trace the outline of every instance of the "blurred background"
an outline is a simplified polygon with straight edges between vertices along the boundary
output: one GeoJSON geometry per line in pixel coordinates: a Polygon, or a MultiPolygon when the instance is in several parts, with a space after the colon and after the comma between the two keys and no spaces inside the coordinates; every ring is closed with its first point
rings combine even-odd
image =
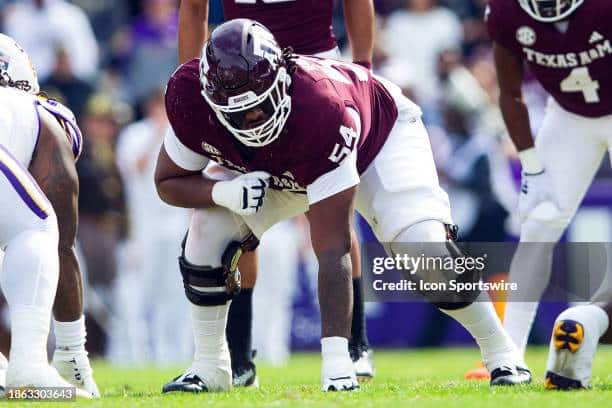
{"type": "MultiPolygon", "coordinates": [[[[42,89],[74,110],[84,134],[85,148],[77,166],[81,181],[79,249],[87,284],[86,297],[89,353],[123,364],[153,363],[166,364],[188,359],[192,349],[186,302],[176,260],[190,212],[166,206],[156,196],[152,174],[167,125],[163,100],[165,83],[177,66],[177,0],[0,0],[0,31],[14,37],[32,57],[42,89]]],[[[518,223],[515,214],[520,168],[497,107],[497,85],[490,45],[482,19],[486,0],[375,0],[378,23],[373,70],[399,84],[405,93],[423,108],[442,184],[450,195],[453,216],[460,229],[460,240],[496,242],[517,239],[518,223]]],[[[282,364],[290,350],[318,349],[320,336],[316,292],[316,263],[301,221],[282,225],[284,242],[263,241],[260,256],[263,262],[254,298],[254,346],[269,363],[282,364]],[[281,292],[285,300],[270,307],[268,300],[281,292]],[[283,247],[283,257],[266,256],[267,251],[276,252],[283,247]]],[[[467,332],[425,303],[366,303],[369,337],[373,348],[433,346],[473,343],[467,332]]],[[[564,241],[608,241],[612,240],[612,172],[606,158],[564,241]]],[[[553,320],[564,304],[548,303],[541,307],[530,339],[534,342],[546,343],[553,320]]],[[[527,80],[525,88],[533,129],[537,131],[547,95],[535,81],[527,80]]],[[[337,4],[333,27],[342,48],[346,46],[341,4],[337,4]]],[[[210,0],[210,23],[214,25],[224,21],[220,1],[210,0]]],[[[356,220],[366,242],[374,239],[362,220],[356,220]]],[[[367,262],[364,258],[364,277],[369,281],[367,262]]]]}

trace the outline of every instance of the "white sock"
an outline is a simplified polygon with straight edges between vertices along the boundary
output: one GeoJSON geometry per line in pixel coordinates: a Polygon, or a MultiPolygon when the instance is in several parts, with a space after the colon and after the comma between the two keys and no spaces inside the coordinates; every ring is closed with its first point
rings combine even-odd
{"type": "Polygon", "coordinates": [[[526,365],[522,362],[515,345],[504,329],[490,301],[484,301],[488,296],[481,295],[479,299],[465,308],[454,310],[440,310],[452,317],[465,327],[475,340],[480,348],[483,361],[489,371],[503,364],[514,364],[526,367],[526,365]]]}
{"type": "Polygon", "coordinates": [[[509,301],[506,305],[503,324],[505,329],[516,345],[521,355],[524,356],[529,336],[537,311],[539,303],[537,302],[515,302],[509,301]]]}
{"type": "Polygon", "coordinates": [[[22,364],[29,365],[33,365],[48,364],[47,351],[46,347],[50,325],[51,314],[50,310],[46,310],[30,306],[13,307],[10,311],[11,327],[11,340],[10,363],[18,366],[22,364]]]}
{"type": "Polygon", "coordinates": [[[566,310],[559,315],[556,320],[573,320],[582,324],[585,328],[585,332],[588,330],[593,330],[598,340],[607,330],[610,322],[607,313],[601,308],[593,304],[583,305],[573,307],[566,310]]]}
{"type": "Polygon", "coordinates": [[[226,304],[218,306],[200,306],[192,305],[192,320],[195,349],[194,362],[199,365],[202,364],[206,365],[206,361],[213,361],[213,364],[220,360],[224,360],[228,357],[225,330],[230,302],[226,304]]]}
{"type": "Polygon", "coordinates": [[[86,334],[85,319],[82,314],[79,319],[75,321],[65,322],[61,322],[54,319],[53,321],[54,325],[54,330],[56,342],[56,348],[64,351],[83,352],[85,351],[86,334]]]}
{"type": "Polygon", "coordinates": [[[348,347],[348,339],[343,337],[326,337],[321,339],[322,355],[332,357],[346,357],[350,358],[348,347]]]}
{"type": "Polygon", "coordinates": [[[49,217],[47,229],[23,231],[9,241],[5,251],[2,273],[0,277],[1,286],[8,303],[11,323],[11,335],[10,365],[30,365],[48,364],[47,353],[46,349],[51,317],[51,311],[55,295],[59,273],[59,263],[57,251],[58,239],[55,217],[49,217]]]}
{"type": "Polygon", "coordinates": [[[348,349],[348,338],[333,336],[335,337],[326,337],[321,339],[322,355],[322,375],[324,378],[344,376],[348,375],[355,376],[354,368],[348,349]]]}

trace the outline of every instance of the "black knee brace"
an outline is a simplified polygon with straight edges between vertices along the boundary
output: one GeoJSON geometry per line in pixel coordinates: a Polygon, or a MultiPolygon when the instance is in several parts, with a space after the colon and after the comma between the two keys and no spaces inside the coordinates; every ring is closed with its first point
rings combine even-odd
{"type": "Polygon", "coordinates": [[[191,303],[201,306],[215,306],[225,304],[239,293],[241,281],[240,273],[237,268],[239,260],[243,252],[252,251],[258,246],[259,241],[252,233],[241,241],[232,241],[222,254],[222,267],[199,266],[193,265],[185,259],[185,248],[187,233],[183,239],[181,255],[178,259],[186,296],[191,303]]]}
{"type": "MultiPolygon", "coordinates": [[[[449,296],[448,301],[432,302],[439,309],[453,310],[461,309],[468,306],[473,303],[480,294],[480,290],[476,289],[474,290],[453,294],[453,296],[449,296]]],[[[458,226],[451,224],[445,224],[445,228],[447,232],[447,236],[446,247],[452,257],[457,258],[470,256],[456,244],[458,233],[458,226]]],[[[456,279],[459,282],[478,282],[481,278],[481,271],[476,269],[467,270],[462,274],[457,274],[456,279]]]]}

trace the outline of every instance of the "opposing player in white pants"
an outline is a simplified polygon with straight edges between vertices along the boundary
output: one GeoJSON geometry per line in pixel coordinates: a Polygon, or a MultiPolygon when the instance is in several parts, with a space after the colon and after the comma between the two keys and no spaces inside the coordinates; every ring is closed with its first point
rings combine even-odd
{"type": "Polygon", "coordinates": [[[82,145],[82,136],[73,113],[64,105],[39,94],[39,84],[28,54],[10,37],[0,34],[0,54],[5,56],[3,68],[7,86],[37,96],[35,100],[37,109],[41,114],[50,115],[59,123],[64,135],[62,149],[66,148],[70,152],[72,160],[54,164],[48,163],[59,157],[52,139],[25,138],[21,141],[35,159],[27,159],[27,167],[53,206],[58,219],[59,237],[58,251],[60,272],[55,301],[53,306],[56,347],[53,357],[53,364],[65,378],[76,386],[85,388],[94,396],[100,396],[85,348],[86,334],[83,310],[83,292],[80,271],[75,249],[76,232],[78,221],[77,207],[78,195],[78,179],[73,179],[76,175],[75,163],[81,153],[82,145]],[[58,175],[54,176],[53,169],[59,171],[58,175]]]}
{"type": "MultiPolygon", "coordinates": [[[[6,381],[7,387],[73,387],[48,364],[46,347],[51,315],[59,275],[58,245],[59,235],[56,215],[53,207],[32,176],[26,169],[30,164],[48,168],[48,178],[55,180],[57,190],[65,189],[77,180],[73,167],[62,165],[67,161],[72,161],[70,147],[65,141],[65,133],[51,114],[38,110],[35,98],[20,91],[7,88],[9,78],[6,72],[0,72],[0,177],[0,245],[5,253],[0,281],[9,309],[11,324],[11,348],[6,381]],[[37,142],[54,148],[52,157],[54,161],[41,162],[32,158],[37,142]]],[[[78,396],[91,397],[89,393],[77,389],[78,396]]]]}
{"type": "MultiPolygon", "coordinates": [[[[439,185],[427,132],[420,118],[420,109],[402,95],[400,89],[358,65],[292,54],[289,48],[281,51],[271,32],[254,20],[238,19],[223,24],[214,30],[202,53],[202,59],[183,64],[169,80],[166,95],[166,108],[173,132],[168,133],[158,159],[155,180],[160,197],[173,206],[195,208],[180,263],[187,298],[191,303],[196,352],[191,367],[163,387],[163,392],[186,391],[225,391],[231,389],[231,370],[224,330],[229,304],[240,282],[235,269],[242,250],[252,250],[257,238],[277,222],[304,213],[309,219],[312,244],[319,263],[319,292],[322,356],[321,382],[323,391],[358,389],[354,367],[348,349],[352,309],[350,225],[354,208],[364,216],[390,255],[406,253],[405,243],[433,243],[423,247],[432,256],[453,256],[446,224],[451,223],[449,198],[439,185]],[[229,181],[217,181],[201,174],[211,159],[242,174],[229,181]]],[[[462,292],[457,298],[444,290],[430,297],[443,312],[461,322],[477,341],[487,368],[491,371],[491,385],[511,385],[529,382],[532,378],[488,300],[477,301],[478,291],[462,292]]],[[[463,278],[475,283],[478,274],[469,273],[463,278]]]]}

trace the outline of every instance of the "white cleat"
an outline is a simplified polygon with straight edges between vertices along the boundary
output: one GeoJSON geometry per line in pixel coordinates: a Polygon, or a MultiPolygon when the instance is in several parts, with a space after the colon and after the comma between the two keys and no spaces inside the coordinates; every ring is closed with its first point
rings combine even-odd
{"type": "Polygon", "coordinates": [[[583,323],[570,319],[556,320],[550,344],[545,381],[546,389],[583,389],[590,388],[590,383],[592,372],[592,361],[597,348],[599,337],[584,321],[583,323]]]}
{"type": "Polygon", "coordinates": [[[350,391],[359,389],[359,384],[357,380],[352,360],[350,358],[347,353],[346,358],[324,358],[322,366],[322,391],[350,391]]]}
{"type": "Polygon", "coordinates": [[[374,367],[373,358],[373,353],[371,349],[366,349],[362,350],[359,350],[356,355],[351,354],[356,375],[359,382],[362,383],[370,381],[374,376],[375,371],[374,367]]]}
{"type": "Polygon", "coordinates": [[[225,343],[221,352],[213,358],[212,356],[208,358],[203,357],[193,362],[191,367],[182,374],[172,380],[163,386],[162,393],[179,392],[189,392],[193,393],[208,392],[225,392],[232,389],[232,377],[231,360],[227,343],[225,343]]]}
{"type": "Polygon", "coordinates": [[[206,392],[225,392],[231,390],[232,386],[232,382],[231,367],[228,372],[224,369],[203,369],[192,366],[182,374],[172,380],[163,386],[162,393],[181,392],[197,393],[206,392]]]}
{"type": "Polygon", "coordinates": [[[90,393],[93,398],[100,398],[100,393],[93,377],[93,371],[90,364],[88,356],[86,351],[74,352],[56,349],[53,356],[52,365],[64,379],[76,387],[86,391],[90,393]]]}
{"type": "Polygon", "coordinates": [[[483,354],[483,361],[490,376],[490,387],[503,386],[513,386],[531,383],[532,379],[531,373],[515,346],[511,342],[511,347],[501,350],[497,353],[491,354],[486,357],[483,354]]]}
{"type": "Polygon", "coordinates": [[[7,374],[7,389],[11,389],[15,388],[20,389],[58,388],[74,389],[76,398],[92,399],[92,395],[88,392],[76,387],[61,377],[57,370],[49,365],[19,365],[9,363],[7,374]]]}
{"type": "Polygon", "coordinates": [[[354,373],[347,373],[344,375],[324,377],[322,380],[322,391],[326,392],[331,391],[351,391],[359,389],[359,384],[354,373]]]}

